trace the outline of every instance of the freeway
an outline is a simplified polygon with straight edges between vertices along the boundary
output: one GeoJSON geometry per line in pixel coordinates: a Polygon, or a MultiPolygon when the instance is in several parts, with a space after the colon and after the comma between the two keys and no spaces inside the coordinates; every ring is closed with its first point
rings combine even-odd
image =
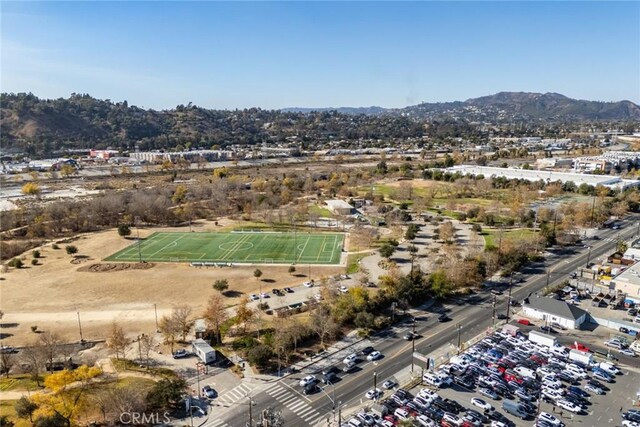
{"type": "MultiPolygon", "coordinates": [[[[385,380],[392,377],[412,363],[412,343],[400,338],[410,325],[400,325],[383,332],[374,339],[374,347],[386,357],[375,362],[361,362],[356,372],[342,375],[342,379],[333,385],[325,386],[321,392],[308,396],[303,395],[297,383],[307,372],[289,376],[268,385],[251,398],[254,419],[264,409],[271,407],[281,410],[287,426],[300,426],[316,424],[334,418],[334,402],[345,408],[357,406],[364,401],[365,392],[374,387],[374,380],[379,385],[385,380]]],[[[421,336],[415,343],[415,350],[426,355],[438,348],[457,343],[460,334],[461,343],[481,333],[492,325],[492,295],[486,291],[469,298],[451,301],[444,305],[434,305],[425,313],[415,314],[427,318],[417,323],[416,330],[421,336]],[[436,313],[446,312],[453,321],[442,323],[438,322],[436,313]]],[[[524,272],[526,280],[512,285],[511,296],[512,300],[520,301],[531,294],[567,279],[569,274],[585,266],[589,260],[593,261],[612,250],[618,239],[629,240],[640,230],[639,216],[634,215],[621,222],[621,230],[604,229],[597,232],[599,240],[588,240],[592,247],[576,247],[549,252],[544,261],[528,266],[524,272]]],[[[243,404],[233,407],[205,425],[213,427],[244,427],[248,419],[248,405],[243,404]]],[[[506,313],[509,297],[505,293],[498,298],[497,310],[506,313]]],[[[341,354],[337,360],[343,359],[341,354]]]]}

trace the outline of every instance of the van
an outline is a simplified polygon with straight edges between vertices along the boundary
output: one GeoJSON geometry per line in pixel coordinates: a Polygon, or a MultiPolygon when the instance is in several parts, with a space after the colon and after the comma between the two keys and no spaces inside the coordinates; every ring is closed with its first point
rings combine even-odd
{"type": "Polygon", "coordinates": [[[513,400],[504,400],[502,406],[505,411],[506,412],[511,414],[524,420],[528,417],[528,413],[524,409],[519,403],[513,400]]]}
{"type": "Polygon", "coordinates": [[[442,385],[442,380],[435,375],[430,373],[425,373],[422,378],[424,383],[431,385],[438,388],[442,385]]]}
{"type": "Polygon", "coordinates": [[[612,364],[608,362],[602,362],[600,363],[599,364],[599,368],[612,375],[620,374],[621,372],[619,368],[612,364]]]}

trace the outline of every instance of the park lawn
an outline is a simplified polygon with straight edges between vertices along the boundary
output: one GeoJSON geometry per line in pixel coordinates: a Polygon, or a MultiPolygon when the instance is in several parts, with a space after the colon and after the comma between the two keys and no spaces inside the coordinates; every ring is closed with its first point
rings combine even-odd
{"type": "MultiPolygon", "coordinates": [[[[504,242],[508,241],[525,240],[533,239],[536,237],[537,233],[530,229],[515,229],[511,230],[505,230],[501,240],[504,242]]],[[[496,229],[486,229],[482,232],[485,242],[485,248],[497,248],[499,243],[500,238],[499,236],[500,230],[496,229]]]]}
{"type": "MultiPolygon", "coordinates": [[[[31,374],[20,374],[18,375],[11,375],[8,377],[4,377],[0,378],[0,391],[25,391],[30,390],[32,391],[37,390],[42,387],[37,387],[36,382],[32,379],[31,374]]],[[[45,377],[49,374],[40,374],[40,384],[43,384],[45,377]]]]}
{"type": "Polygon", "coordinates": [[[349,254],[347,260],[347,271],[346,269],[347,274],[354,274],[361,270],[360,269],[359,261],[365,257],[370,255],[370,252],[365,252],[367,253],[349,254]]]}

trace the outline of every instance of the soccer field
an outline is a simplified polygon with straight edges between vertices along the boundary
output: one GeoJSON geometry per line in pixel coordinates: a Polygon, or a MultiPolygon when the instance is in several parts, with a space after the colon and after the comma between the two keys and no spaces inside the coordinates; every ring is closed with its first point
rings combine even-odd
{"type": "Polygon", "coordinates": [[[323,233],[313,234],[305,232],[293,233],[267,232],[200,233],[158,232],[130,246],[104,259],[108,261],[138,262],[140,258],[144,261],[155,262],[197,262],[275,264],[339,264],[345,235],[337,233],[327,234],[323,233]]]}

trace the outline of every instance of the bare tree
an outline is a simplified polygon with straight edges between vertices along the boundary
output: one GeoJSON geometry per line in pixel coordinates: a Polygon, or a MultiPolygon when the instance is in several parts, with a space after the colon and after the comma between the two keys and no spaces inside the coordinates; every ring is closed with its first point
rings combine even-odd
{"type": "Polygon", "coordinates": [[[107,346],[115,353],[116,359],[120,360],[120,354],[124,359],[125,357],[126,348],[130,341],[126,336],[122,328],[114,321],[112,324],[110,332],[107,339],[107,346]]]}
{"type": "Polygon", "coordinates": [[[108,387],[102,388],[91,397],[102,414],[104,423],[110,425],[117,425],[120,415],[124,413],[143,413],[146,409],[146,395],[148,392],[148,386],[141,386],[140,383],[127,383],[119,387],[108,387]]]}
{"type": "Polygon", "coordinates": [[[27,363],[29,367],[29,371],[32,377],[32,380],[36,381],[36,386],[40,388],[40,372],[44,369],[46,362],[47,358],[46,354],[43,350],[41,344],[37,341],[33,342],[22,350],[22,354],[23,360],[27,363]]]}
{"type": "Polygon", "coordinates": [[[49,371],[53,371],[53,367],[54,362],[62,353],[62,343],[59,336],[54,332],[49,332],[47,331],[39,335],[40,348],[45,355],[46,359],[47,367],[49,371]]]}
{"type": "Polygon", "coordinates": [[[310,328],[316,333],[320,339],[320,345],[324,348],[325,339],[330,339],[336,336],[339,327],[331,315],[330,310],[322,304],[316,309],[312,311],[310,318],[310,328]]]}
{"type": "Polygon", "coordinates": [[[221,328],[224,323],[228,320],[228,316],[222,296],[218,292],[209,298],[207,306],[203,314],[207,327],[215,333],[216,339],[219,344],[222,344],[221,328]]]}
{"type": "Polygon", "coordinates": [[[171,315],[172,320],[182,337],[183,343],[186,339],[186,335],[190,332],[194,325],[194,321],[191,317],[192,312],[192,308],[185,305],[173,307],[171,315]]]}
{"type": "Polygon", "coordinates": [[[147,369],[149,366],[149,355],[155,344],[155,340],[153,336],[148,334],[142,334],[139,338],[140,351],[143,357],[144,355],[145,365],[147,369]]]}
{"type": "Polygon", "coordinates": [[[10,371],[16,363],[16,359],[15,355],[7,352],[2,352],[0,355],[0,373],[4,373],[7,378],[10,371]]]}
{"type": "Polygon", "coordinates": [[[171,353],[173,354],[176,337],[180,332],[179,324],[177,325],[172,316],[168,316],[164,315],[160,320],[159,325],[159,330],[163,335],[165,344],[170,344],[171,353]]]}

